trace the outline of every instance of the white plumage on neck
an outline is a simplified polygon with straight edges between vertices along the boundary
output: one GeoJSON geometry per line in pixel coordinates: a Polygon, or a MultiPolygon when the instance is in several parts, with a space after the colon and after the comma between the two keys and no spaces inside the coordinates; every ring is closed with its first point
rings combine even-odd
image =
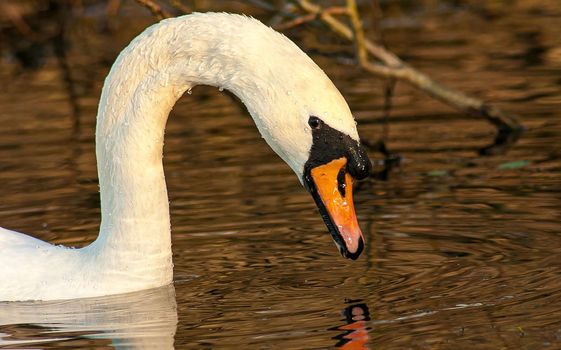
{"type": "Polygon", "coordinates": [[[176,101],[186,90],[200,84],[215,86],[230,90],[244,103],[266,141],[290,166],[300,178],[312,144],[311,135],[307,121],[310,115],[321,115],[322,119],[358,141],[356,127],[346,102],[321,69],[291,41],[253,19],[237,15],[208,13],[190,15],[163,21],[147,29],[122,51],[105,81],[99,106],[96,133],[96,149],[101,197],[102,218],[99,238],[83,249],[70,249],[49,244],[16,232],[0,229],[0,300],[59,299],[107,295],[161,286],[172,282],[173,270],[168,199],[162,163],[162,154],[164,131],[168,115],[176,101]]]}

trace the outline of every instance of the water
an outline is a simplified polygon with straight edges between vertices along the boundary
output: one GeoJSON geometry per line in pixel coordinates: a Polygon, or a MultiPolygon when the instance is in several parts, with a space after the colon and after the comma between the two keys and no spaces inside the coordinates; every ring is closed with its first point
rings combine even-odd
{"type": "MultiPolygon", "coordinates": [[[[404,85],[397,84],[387,145],[404,157],[401,168],[391,174],[389,182],[365,182],[355,194],[356,208],[368,244],[358,262],[340,258],[312,201],[286,165],[265,145],[244,109],[216,88],[196,87],[175,106],[166,131],[165,166],[171,203],[175,273],[173,287],[103,298],[47,303],[0,303],[0,348],[155,348],[212,348],[257,348],[308,349],[340,347],[402,349],[545,349],[561,348],[561,141],[561,5],[550,2],[538,8],[523,4],[483,8],[431,6],[390,11],[383,32],[386,43],[409,62],[438,79],[521,115],[528,132],[507,155],[481,158],[475,152],[493,138],[493,129],[484,122],[474,121],[404,85]]],[[[71,89],[48,44],[42,68],[23,71],[5,57],[1,63],[0,122],[0,225],[57,243],[84,246],[96,238],[99,221],[99,204],[93,140],[94,118],[102,81],[115,55],[151,19],[131,10],[127,21],[117,21],[105,32],[99,17],[76,14],[67,22],[68,64],[73,82],[71,89]],[[77,97],[77,103],[69,103],[69,91],[77,97]]],[[[316,57],[348,100],[358,120],[361,137],[375,140],[382,132],[382,85],[378,79],[324,57],[316,57]]]]}

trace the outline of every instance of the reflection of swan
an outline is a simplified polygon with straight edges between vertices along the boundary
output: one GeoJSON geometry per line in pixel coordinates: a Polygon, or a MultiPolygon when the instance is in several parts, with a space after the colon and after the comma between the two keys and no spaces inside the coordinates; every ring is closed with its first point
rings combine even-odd
{"type": "Polygon", "coordinates": [[[352,178],[361,178],[367,175],[370,163],[363,148],[359,144],[355,122],[343,97],[317,65],[288,39],[252,19],[236,15],[208,13],[192,15],[166,20],[149,28],[136,38],[118,57],[105,82],[99,106],[96,133],[96,147],[102,214],[100,233],[96,241],[83,249],[71,249],[53,245],[16,232],[0,229],[0,300],[59,299],[96,296],[127,292],[166,285],[172,281],[171,245],[168,200],[162,164],[162,153],[164,129],[168,115],[176,100],[187,90],[198,84],[217,86],[231,91],[243,101],[268,145],[286,161],[313,196],[330,231],[342,254],[355,259],[362,250],[363,242],[354,211],[352,199],[352,178]]]}
{"type": "Polygon", "coordinates": [[[177,325],[177,316],[175,294],[173,284],[159,288],[119,295],[94,298],[75,299],[63,301],[0,303],[0,347],[4,346],[29,345],[39,343],[52,343],[59,339],[64,340],[68,338],[83,337],[99,339],[108,339],[115,348],[138,349],[173,349],[174,337],[177,325]],[[27,338],[22,330],[29,325],[42,328],[41,332],[33,331],[31,337],[27,338]]]}

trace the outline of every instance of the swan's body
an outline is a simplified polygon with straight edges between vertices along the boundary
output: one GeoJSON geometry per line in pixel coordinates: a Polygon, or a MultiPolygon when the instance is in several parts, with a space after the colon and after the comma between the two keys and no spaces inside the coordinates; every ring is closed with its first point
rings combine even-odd
{"type": "MultiPolygon", "coordinates": [[[[96,133],[96,146],[102,215],[99,237],[89,246],[79,249],[55,246],[23,234],[0,228],[0,300],[62,299],[108,295],[162,286],[172,282],[173,270],[168,199],[162,164],[162,154],[164,130],[168,115],[176,101],[185,91],[201,83],[231,90],[245,104],[265,140],[290,166],[318,200],[323,194],[315,189],[312,177],[324,176],[324,172],[311,175],[315,167],[338,157],[346,161],[338,166],[355,175],[366,169],[354,120],[344,99],[322,70],[291,41],[255,20],[243,16],[210,13],[195,14],[163,21],[145,30],[118,57],[105,82],[99,106],[96,133]],[[324,131],[337,134],[338,141],[327,150],[318,141],[324,131]],[[320,116],[323,127],[314,128],[309,116],[320,116]]],[[[334,218],[329,227],[343,238],[336,240],[348,254],[360,254],[362,241],[355,237],[358,224],[349,235],[334,218]]]]}

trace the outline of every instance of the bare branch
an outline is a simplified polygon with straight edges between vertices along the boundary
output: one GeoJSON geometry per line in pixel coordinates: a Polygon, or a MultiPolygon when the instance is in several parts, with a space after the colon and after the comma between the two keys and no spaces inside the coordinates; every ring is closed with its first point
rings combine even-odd
{"type": "Polygon", "coordinates": [[[274,30],[282,31],[290,29],[301,25],[308,22],[313,21],[317,19],[317,16],[314,14],[310,14],[302,16],[301,16],[274,26],[274,30]]]}
{"type": "Polygon", "coordinates": [[[358,13],[357,5],[355,0],[347,0],[347,7],[348,15],[350,18],[353,29],[355,49],[359,64],[362,66],[368,61],[368,55],[366,50],[364,33],[362,23],[358,13]]]}
{"type": "MultiPolygon", "coordinates": [[[[352,41],[354,37],[353,32],[346,24],[334,17],[328,12],[323,11],[322,7],[307,0],[298,0],[298,4],[307,12],[317,14],[319,19],[324,23],[332,30],[339,35],[351,41],[352,41]]],[[[371,42],[371,41],[365,39],[365,45],[368,52],[388,66],[393,67],[399,67],[404,64],[398,57],[384,48],[371,42]]]]}
{"type": "Polygon", "coordinates": [[[164,18],[169,18],[170,16],[168,13],[161,9],[161,7],[157,4],[151,0],[136,0],[139,4],[145,7],[159,20],[166,19],[164,18]]]}
{"type": "Polygon", "coordinates": [[[178,10],[185,14],[191,13],[192,11],[192,10],[189,6],[185,5],[180,1],[182,0],[171,0],[171,5],[178,10]]]}
{"type": "MultiPolygon", "coordinates": [[[[293,28],[306,23],[317,20],[319,14],[313,13],[301,16],[300,16],[286,22],[273,26],[277,30],[282,31],[293,28]]],[[[329,8],[323,9],[322,13],[328,13],[333,15],[342,14],[347,14],[347,8],[343,7],[331,7],[329,8]]]]}
{"type": "Polygon", "coordinates": [[[436,98],[465,112],[472,116],[486,119],[496,127],[498,132],[493,144],[480,150],[481,154],[493,154],[502,152],[518,139],[524,129],[516,116],[508,114],[497,108],[489,105],[483,101],[447,87],[433,80],[426,75],[403,62],[398,57],[381,46],[364,39],[362,27],[356,8],[355,0],[347,0],[348,7],[353,29],[349,28],[346,24],[322,10],[322,7],[307,0],[297,0],[302,9],[310,13],[316,14],[321,21],[337,34],[349,40],[354,40],[356,35],[357,57],[362,68],[374,74],[382,77],[398,79],[406,82],[436,98]],[[375,63],[363,58],[365,50],[377,59],[380,63],[375,63]]]}

